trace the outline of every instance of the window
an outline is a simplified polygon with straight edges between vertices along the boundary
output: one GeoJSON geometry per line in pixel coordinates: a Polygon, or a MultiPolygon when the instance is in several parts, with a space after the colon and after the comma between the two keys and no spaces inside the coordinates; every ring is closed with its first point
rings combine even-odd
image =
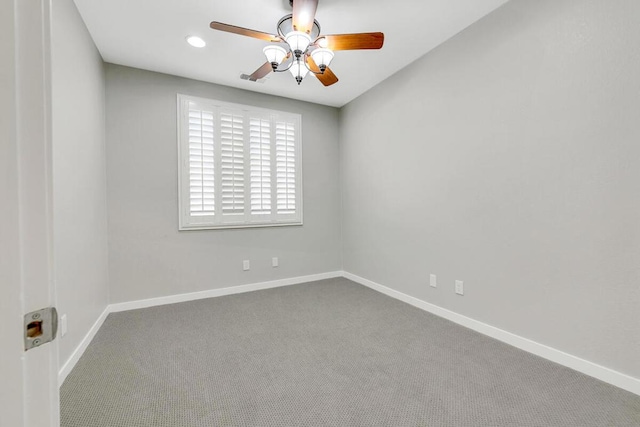
{"type": "Polygon", "coordinates": [[[178,96],[179,194],[179,230],[294,225],[302,224],[301,115],[181,95],[178,96]]]}

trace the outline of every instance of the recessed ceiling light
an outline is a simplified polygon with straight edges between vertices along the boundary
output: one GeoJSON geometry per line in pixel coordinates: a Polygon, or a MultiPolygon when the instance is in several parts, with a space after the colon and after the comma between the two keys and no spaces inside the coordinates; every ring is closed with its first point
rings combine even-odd
{"type": "Polygon", "coordinates": [[[201,48],[205,46],[207,46],[206,45],[205,41],[200,38],[196,36],[186,36],[186,41],[192,46],[197,48],[201,48]]]}

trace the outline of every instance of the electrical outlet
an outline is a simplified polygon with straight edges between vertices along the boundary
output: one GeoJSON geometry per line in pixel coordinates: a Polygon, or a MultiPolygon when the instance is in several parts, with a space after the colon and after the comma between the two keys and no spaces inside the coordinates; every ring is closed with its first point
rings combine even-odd
{"type": "Polygon", "coordinates": [[[67,330],[68,326],[67,321],[67,315],[65,314],[61,316],[60,321],[60,336],[63,337],[67,334],[67,330]]]}
{"type": "Polygon", "coordinates": [[[244,260],[243,263],[243,271],[247,271],[250,270],[250,261],[248,260],[244,260]]]}
{"type": "Polygon", "coordinates": [[[455,293],[460,295],[464,295],[464,288],[463,281],[459,280],[456,280],[455,283],[455,293]]]}
{"type": "Polygon", "coordinates": [[[431,287],[436,288],[437,286],[437,279],[435,274],[430,274],[429,283],[431,287]]]}
{"type": "Polygon", "coordinates": [[[279,266],[279,262],[277,257],[273,257],[272,260],[272,267],[274,267],[274,268],[279,266]]]}

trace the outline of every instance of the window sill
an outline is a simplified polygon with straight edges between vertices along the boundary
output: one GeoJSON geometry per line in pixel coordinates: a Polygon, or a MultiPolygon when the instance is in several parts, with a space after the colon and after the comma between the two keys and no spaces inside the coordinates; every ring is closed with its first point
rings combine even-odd
{"type": "Polygon", "coordinates": [[[248,224],[226,225],[188,225],[186,226],[180,225],[178,231],[191,231],[214,230],[241,229],[246,228],[260,228],[279,227],[298,226],[302,226],[304,222],[288,222],[286,223],[280,223],[258,224],[248,224]]]}

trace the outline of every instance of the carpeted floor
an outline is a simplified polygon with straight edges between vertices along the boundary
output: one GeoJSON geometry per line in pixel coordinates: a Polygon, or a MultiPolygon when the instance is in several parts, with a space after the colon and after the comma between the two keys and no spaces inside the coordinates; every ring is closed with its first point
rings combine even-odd
{"type": "Polygon", "coordinates": [[[147,427],[264,426],[640,426],[640,397],[514,348],[344,279],[331,280],[113,314],[112,313],[61,388],[62,427],[147,427]]]}

